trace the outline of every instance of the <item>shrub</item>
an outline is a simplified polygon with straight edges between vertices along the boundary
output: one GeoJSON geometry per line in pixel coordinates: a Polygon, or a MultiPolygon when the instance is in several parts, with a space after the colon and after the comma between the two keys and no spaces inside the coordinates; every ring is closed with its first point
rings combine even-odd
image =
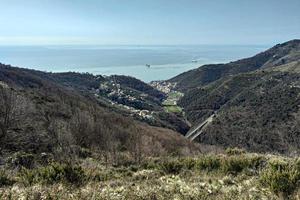
{"type": "Polygon", "coordinates": [[[6,173],[2,170],[0,170],[0,187],[7,186],[7,185],[11,185],[15,182],[14,181],[10,179],[6,173]]]}
{"type": "Polygon", "coordinates": [[[130,169],[126,167],[119,167],[121,168],[116,168],[114,172],[118,174],[119,176],[124,177],[132,176],[133,172],[132,174],[132,170],[131,172],[130,169]]]}
{"type": "Polygon", "coordinates": [[[90,180],[95,181],[107,181],[113,179],[119,178],[115,172],[110,170],[102,170],[104,171],[100,170],[102,171],[97,171],[96,173],[89,176],[90,180]]]}
{"type": "Polygon", "coordinates": [[[30,170],[23,168],[22,169],[19,174],[20,181],[26,185],[31,185],[37,182],[37,180],[36,171],[34,170],[30,170]]]}
{"type": "Polygon", "coordinates": [[[158,159],[151,158],[151,159],[144,160],[141,164],[141,167],[144,169],[159,169],[161,168],[159,162],[161,161],[158,159]]]}
{"type": "Polygon", "coordinates": [[[113,165],[115,167],[126,167],[136,164],[132,157],[131,157],[128,155],[124,153],[118,153],[116,157],[115,156],[115,161],[113,165]]]}
{"type": "Polygon", "coordinates": [[[48,164],[53,162],[54,158],[53,160],[53,155],[51,154],[45,153],[41,153],[39,160],[40,164],[44,165],[48,165],[48,164]]]}
{"type": "Polygon", "coordinates": [[[195,159],[191,158],[186,158],[184,159],[180,159],[180,162],[182,162],[185,168],[190,170],[195,168],[196,166],[197,161],[195,159]]]}
{"type": "Polygon", "coordinates": [[[273,160],[268,163],[268,164],[267,168],[262,172],[260,179],[262,183],[263,184],[268,186],[271,190],[277,194],[289,195],[290,194],[298,187],[300,178],[300,173],[297,162],[290,162],[290,163],[280,160],[273,160]]]}
{"type": "Polygon", "coordinates": [[[277,194],[282,193],[288,194],[292,192],[294,190],[295,186],[290,176],[290,174],[288,170],[275,170],[269,169],[265,171],[261,177],[261,179],[263,182],[265,184],[269,186],[271,190],[277,194]]]}
{"type": "Polygon", "coordinates": [[[252,156],[248,158],[249,160],[250,167],[253,169],[259,170],[265,167],[267,162],[266,158],[260,155],[254,155],[256,156],[252,156]]]}
{"type": "Polygon", "coordinates": [[[48,166],[40,168],[33,170],[23,169],[21,172],[20,176],[22,181],[26,184],[31,185],[38,182],[46,184],[51,184],[59,182],[70,183],[70,184],[81,185],[85,179],[85,174],[83,170],[80,166],[75,166],[64,164],[59,164],[55,163],[48,166]]]}
{"type": "Polygon", "coordinates": [[[214,170],[218,170],[220,168],[221,164],[221,159],[219,157],[210,155],[209,156],[205,156],[201,157],[198,159],[197,160],[196,164],[195,164],[197,169],[210,171],[214,170]]]}
{"type": "Polygon", "coordinates": [[[176,174],[180,173],[180,172],[184,167],[183,163],[179,162],[181,161],[175,160],[168,160],[170,161],[165,161],[160,164],[160,169],[164,171],[165,173],[170,174],[176,174]]]}
{"type": "Polygon", "coordinates": [[[247,155],[242,154],[244,155],[234,155],[222,158],[222,171],[226,173],[231,173],[236,174],[234,173],[239,173],[245,170],[252,170],[252,172],[256,172],[263,167],[265,162],[266,162],[262,156],[256,156],[258,155],[252,156],[247,155]]]}
{"type": "Polygon", "coordinates": [[[228,173],[238,173],[242,171],[247,168],[251,167],[250,159],[247,158],[242,156],[230,156],[223,160],[222,167],[223,172],[228,173]]]}
{"type": "Polygon", "coordinates": [[[64,174],[64,180],[68,182],[69,183],[73,184],[80,185],[82,184],[85,178],[85,174],[83,169],[79,166],[64,165],[63,168],[64,174]]]}
{"type": "Polygon", "coordinates": [[[244,154],[247,152],[243,149],[241,149],[234,147],[236,148],[227,148],[226,151],[225,151],[227,155],[239,155],[244,154]]]}
{"type": "Polygon", "coordinates": [[[129,166],[129,170],[133,172],[137,172],[139,169],[139,167],[135,165],[131,165],[133,166],[129,166]]]}
{"type": "Polygon", "coordinates": [[[297,158],[299,159],[295,160],[293,165],[294,171],[295,169],[298,173],[296,174],[299,176],[295,177],[295,178],[299,180],[300,180],[300,158],[297,158]]]}
{"type": "Polygon", "coordinates": [[[11,157],[10,162],[13,167],[19,168],[24,167],[29,169],[33,167],[34,165],[34,156],[32,154],[21,152],[17,152],[19,153],[16,153],[11,157]]]}
{"type": "Polygon", "coordinates": [[[92,156],[92,152],[88,149],[84,148],[80,148],[80,150],[78,152],[78,156],[81,158],[87,158],[92,156]]]}

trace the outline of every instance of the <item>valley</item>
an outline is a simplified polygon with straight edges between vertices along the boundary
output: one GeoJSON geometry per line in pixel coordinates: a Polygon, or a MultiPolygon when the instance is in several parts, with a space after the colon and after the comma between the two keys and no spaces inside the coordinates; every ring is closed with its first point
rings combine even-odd
{"type": "Polygon", "coordinates": [[[73,199],[92,198],[96,195],[100,199],[230,199],[283,199],[299,197],[299,164],[300,134],[299,130],[300,80],[299,70],[300,40],[292,40],[269,49],[252,57],[224,64],[205,65],[191,71],[185,72],[169,80],[154,81],[149,84],[130,76],[116,75],[106,76],[72,72],[51,73],[0,64],[0,197],[5,199],[19,197],[29,198],[34,196],[38,199],[69,199],[71,194],[73,199]]]}
{"type": "Polygon", "coordinates": [[[300,0],[289,0],[285,1],[263,0],[240,1],[180,0],[0,0],[0,196],[0,200],[300,200],[300,0]]]}

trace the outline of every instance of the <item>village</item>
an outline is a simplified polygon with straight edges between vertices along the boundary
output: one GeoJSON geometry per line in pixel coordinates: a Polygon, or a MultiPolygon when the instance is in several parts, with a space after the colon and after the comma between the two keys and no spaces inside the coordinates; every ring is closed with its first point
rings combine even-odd
{"type": "Polygon", "coordinates": [[[180,98],[182,98],[184,94],[178,91],[176,91],[176,83],[174,83],[166,81],[154,81],[150,83],[151,86],[167,94],[167,98],[162,102],[162,104],[164,107],[166,112],[181,113],[183,112],[182,108],[177,105],[177,101],[178,102],[180,98]]]}
{"type": "MultiPolygon", "coordinates": [[[[131,116],[137,117],[141,119],[150,120],[155,120],[154,115],[156,111],[149,109],[140,108],[140,105],[147,105],[146,97],[149,95],[145,93],[137,93],[126,88],[121,87],[121,85],[117,83],[113,80],[109,80],[101,83],[98,89],[93,90],[94,95],[99,98],[104,98],[110,105],[115,106],[130,113],[131,116]]],[[[165,112],[180,113],[183,111],[177,104],[178,100],[183,96],[183,94],[175,90],[176,84],[177,83],[173,83],[165,81],[154,81],[150,83],[150,85],[160,91],[166,94],[168,96],[161,103],[165,112]]]]}
{"type": "Polygon", "coordinates": [[[136,116],[141,118],[144,119],[153,119],[153,111],[148,110],[144,109],[138,109],[130,105],[140,104],[145,103],[145,99],[148,95],[144,93],[140,94],[138,94],[128,90],[122,88],[120,84],[116,83],[112,80],[110,80],[103,83],[101,83],[99,88],[94,91],[96,96],[101,96],[106,98],[106,99],[111,105],[116,106],[120,108],[130,112],[132,116],[136,116]]]}

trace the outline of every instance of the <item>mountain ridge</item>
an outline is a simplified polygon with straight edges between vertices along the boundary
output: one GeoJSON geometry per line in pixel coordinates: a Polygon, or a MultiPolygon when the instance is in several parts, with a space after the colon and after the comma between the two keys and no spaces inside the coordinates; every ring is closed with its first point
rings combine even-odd
{"type": "Polygon", "coordinates": [[[189,75],[180,75],[171,80],[178,80],[178,77],[185,76],[181,83],[187,82],[187,76],[192,82],[186,86],[178,85],[178,90],[186,90],[184,96],[180,99],[179,103],[184,109],[188,119],[194,126],[200,124],[213,114],[216,113],[213,120],[202,132],[197,139],[199,143],[218,145],[225,147],[238,147],[247,149],[249,151],[259,152],[298,153],[300,135],[298,126],[299,122],[298,112],[300,103],[299,99],[300,87],[299,61],[300,59],[300,40],[294,40],[274,46],[270,49],[250,58],[244,59],[226,64],[219,65],[210,65],[202,67],[198,68],[199,73],[194,73],[194,71],[187,72],[189,75]],[[224,74],[217,70],[217,75],[212,74],[213,79],[206,81],[205,77],[220,66],[227,68],[223,70],[224,74]],[[238,70],[231,71],[234,65],[238,70]],[[192,76],[198,81],[193,81],[192,76]],[[207,69],[212,66],[213,70],[207,69]],[[249,66],[252,62],[253,66],[249,66]]]}
{"type": "MultiPolygon", "coordinates": [[[[194,88],[198,86],[203,86],[219,79],[224,76],[228,76],[252,71],[262,68],[270,68],[272,65],[285,64],[281,62],[290,62],[291,57],[286,57],[291,51],[295,51],[300,49],[300,40],[295,39],[281,44],[276,45],[273,47],[250,58],[242,59],[232,62],[225,64],[216,64],[204,65],[196,69],[185,72],[168,80],[168,81],[177,83],[177,90],[183,91],[194,88]]],[[[300,59],[298,54],[292,58],[300,59]]]]}

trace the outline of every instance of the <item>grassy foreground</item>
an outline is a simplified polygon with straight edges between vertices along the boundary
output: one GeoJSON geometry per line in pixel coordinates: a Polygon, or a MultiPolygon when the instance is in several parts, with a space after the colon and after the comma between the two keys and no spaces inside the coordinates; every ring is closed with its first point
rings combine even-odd
{"type": "Polygon", "coordinates": [[[128,199],[132,200],[141,199],[149,200],[170,199],[271,199],[300,199],[299,180],[300,182],[300,160],[293,158],[286,158],[277,156],[253,154],[249,154],[234,150],[229,150],[226,155],[205,155],[192,158],[148,158],[138,164],[134,164],[127,161],[117,165],[108,165],[94,158],[88,158],[80,161],[76,164],[49,163],[46,165],[31,169],[27,169],[23,167],[17,170],[2,169],[0,172],[0,199],[117,199],[128,199]]]}

